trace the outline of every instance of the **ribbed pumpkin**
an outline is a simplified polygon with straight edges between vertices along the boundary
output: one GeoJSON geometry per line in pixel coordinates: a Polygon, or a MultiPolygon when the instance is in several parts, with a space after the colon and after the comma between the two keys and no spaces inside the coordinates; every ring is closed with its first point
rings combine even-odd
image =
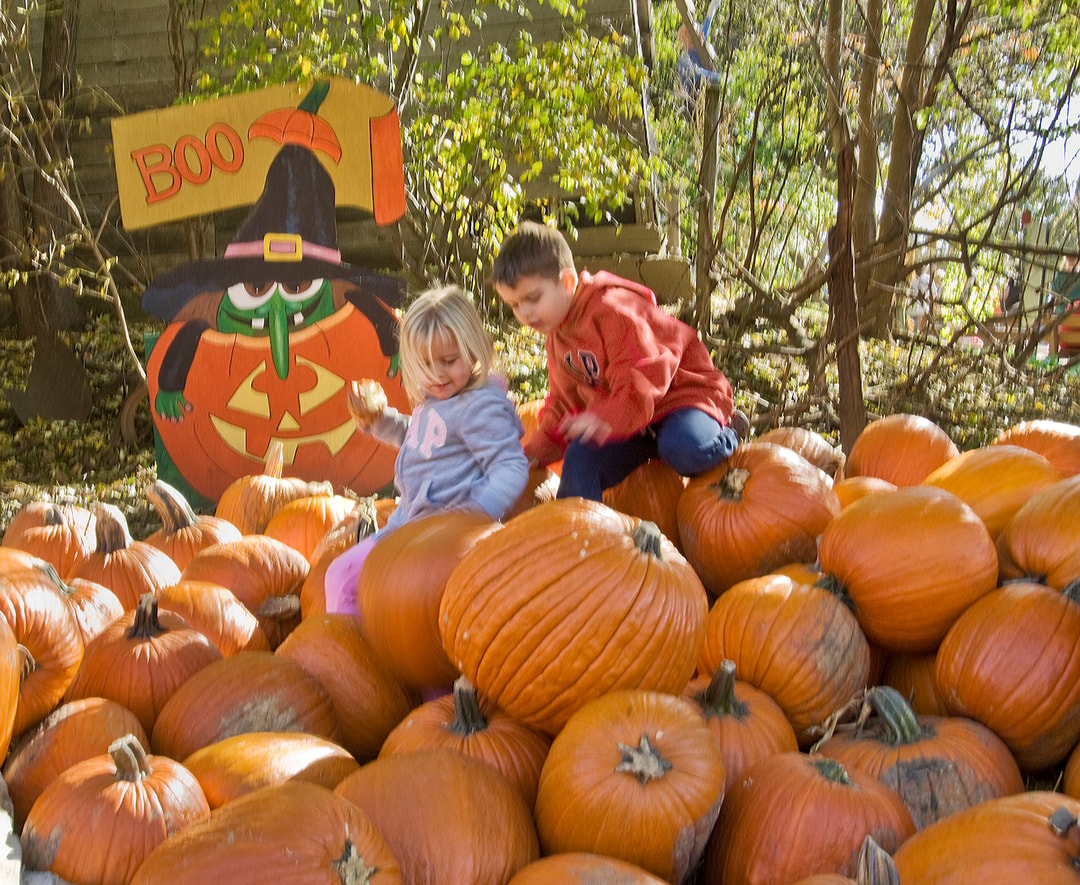
{"type": "Polygon", "coordinates": [[[887,686],[875,686],[867,692],[864,711],[873,711],[869,717],[862,716],[852,730],[839,730],[816,747],[816,752],[841,762],[847,769],[856,768],[871,774],[898,794],[911,814],[918,831],[939,819],[990,798],[1022,792],[1024,788],[1023,777],[1008,747],[987,727],[973,720],[960,717],[918,717],[897,690],[887,686]]]}
{"type": "Polygon", "coordinates": [[[57,707],[37,726],[24,734],[12,748],[3,768],[3,775],[13,805],[16,829],[20,830],[28,812],[39,795],[58,775],[78,762],[107,753],[110,745],[116,740],[129,734],[134,736],[145,749],[149,750],[149,739],[135,714],[126,707],[112,700],[94,697],[65,703],[57,707]]]}
{"type": "Polygon", "coordinates": [[[240,476],[227,486],[218,500],[214,515],[230,522],[238,528],[242,535],[261,534],[277,510],[288,502],[310,494],[333,492],[330,483],[309,483],[296,477],[282,477],[284,462],[282,443],[274,439],[270,444],[263,473],[240,476]]]}
{"type": "Polygon", "coordinates": [[[520,723],[478,694],[473,686],[463,677],[458,677],[451,694],[432,699],[413,710],[388,735],[379,752],[380,756],[398,755],[436,747],[449,747],[491,765],[515,785],[530,808],[534,806],[540,773],[550,745],[550,739],[520,723]]]}
{"type": "Polygon", "coordinates": [[[19,698],[20,680],[22,659],[15,634],[5,618],[0,617],[0,760],[6,758],[12,740],[19,698]]]}
{"type": "Polygon", "coordinates": [[[914,712],[919,715],[936,716],[947,716],[949,712],[936,681],[936,648],[933,652],[918,654],[890,653],[884,663],[879,683],[890,686],[898,691],[910,704],[914,712]]]}
{"type": "Polygon", "coordinates": [[[969,885],[973,883],[1018,883],[1025,885],[1062,885],[1078,880],[1077,863],[1080,852],[1080,829],[1076,824],[1080,800],[1049,791],[1032,791],[989,800],[944,818],[911,837],[892,854],[901,883],[923,885],[969,885]]]}
{"type": "Polygon", "coordinates": [[[113,592],[102,584],[82,578],[72,578],[70,582],[58,581],[57,587],[61,594],[67,600],[76,620],[85,646],[113,621],[124,614],[123,605],[113,592]]]}
{"type": "Polygon", "coordinates": [[[992,444],[1016,445],[1032,450],[1042,455],[1065,476],[1070,476],[1080,473],[1080,427],[1069,423],[1045,419],[1036,419],[1017,423],[1003,431],[993,440],[992,444]]]}
{"type": "Polygon", "coordinates": [[[766,574],[787,563],[814,560],[818,535],[841,510],[827,475],[790,449],[776,444],[756,442],[742,445],[723,464],[690,480],[679,500],[677,512],[683,552],[711,594],[718,595],[740,581],[766,574]]]}
{"type": "Polygon", "coordinates": [[[749,767],[760,759],[781,752],[790,752],[798,749],[797,737],[792,726],[783,711],[770,695],[747,682],[736,678],[736,667],[733,661],[725,659],[711,677],[704,675],[693,678],[682,695],[699,709],[724,760],[725,772],[725,793],[749,767]]]}
{"type": "Polygon", "coordinates": [[[269,652],[245,651],[203,667],[176,690],[160,711],[151,736],[151,746],[157,752],[180,760],[205,746],[238,734],[263,731],[299,731],[331,739],[336,737],[336,725],[331,698],[325,688],[298,664],[269,652]]]}
{"type": "Polygon", "coordinates": [[[937,651],[936,680],[947,705],[955,714],[975,719],[992,729],[1012,750],[1022,770],[1033,773],[1063,760],[1080,739],[1080,580],[1062,591],[1031,582],[1018,581],[1002,586],[973,604],[953,624],[937,651]]]}
{"type": "Polygon", "coordinates": [[[178,583],[159,592],[157,600],[159,611],[172,613],[180,617],[192,628],[206,636],[225,658],[242,650],[261,651],[270,650],[269,640],[257,617],[226,587],[213,583],[182,578],[178,583]]]}
{"type": "Polygon", "coordinates": [[[176,690],[200,669],[222,658],[221,652],[205,635],[190,627],[181,617],[170,612],[159,612],[156,599],[149,592],[143,596],[135,610],[126,613],[111,624],[86,647],[80,667],[66,693],[66,701],[102,696],[117,701],[136,713],[145,732],[152,733],[158,713],[176,690]]]}
{"type": "Polygon", "coordinates": [[[216,544],[203,549],[193,557],[182,573],[182,579],[214,583],[228,588],[257,618],[272,648],[276,648],[300,620],[299,592],[310,568],[307,558],[283,542],[263,535],[250,534],[233,541],[216,544]]]}
{"type": "Polygon", "coordinates": [[[44,502],[28,502],[19,509],[9,522],[0,545],[24,551],[52,564],[61,577],[69,577],[78,567],[95,547],[95,517],[91,511],[79,505],[44,502]]]}
{"type": "Polygon", "coordinates": [[[209,815],[210,810],[198,782],[180,763],[165,757],[147,755],[137,739],[129,735],[114,741],[106,755],[89,758],[67,769],[45,788],[29,812],[20,839],[25,869],[50,871],[74,885],[128,885],[132,875],[152,849],[187,826],[209,815]]]}
{"type": "MultiPolygon", "coordinates": [[[[786,753],[767,757],[751,767],[726,797],[707,849],[702,885],[735,885],[792,882],[815,873],[837,873],[850,877],[856,872],[861,847],[867,835],[872,835],[885,851],[892,852],[916,831],[911,816],[898,796],[870,775],[855,769],[847,769],[835,760],[798,753],[786,753]]],[[[915,878],[903,882],[925,884],[915,878]]]]}
{"type": "Polygon", "coordinates": [[[773,443],[789,448],[826,473],[829,477],[835,477],[842,469],[845,458],[841,449],[832,445],[818,432],[798,426],[786,426],[771,429],[757,436],[754,441],[773,443]]]}
{"type": "Polygon", "coordinates": [[[960,612],[996,586],[998,567],[996,548],[983,521],[955,495],[931,486],[912,486],[859,499],[843,510],[822,532],[818,553],[821,570],[844,589],[854,603],[855,614],[868,639],[888,650],[916,653],[933,651],[960,612]]]}
{"type": "Polygon", "coordinates": [[[130,885],[206,885],[219,882],[235,885],[350,883],[361,885],[402,885],[401,868],[385,840],[362,810],[321,785],[288,780],[253,791],[212,811],[208,818],[191,825],[152,851],[133,876],[130,885]]]}
{"type": "Polygon", "coordinates": [[[690,565],[655,526],[584,499],[560,499],[532,508],[480,540],[468,552],[448,579],[439,614],[439,628],[449,658],[480,692],[512,716],[541,731],[555,735],[578,706],[613,689],[631,687],[680,693],[692,676],[701,645],[708,606],[706,592],[690,565]]]}
{"type": "MultiPolygon", "coordinates": [[[[522,423],[524,434],[522,440],[523,446],[527,443],[531,435],[537,432],[539,417],[545,403],[545,399],[535,399],[519,403],[516,408],[517,414],[522,423]]],[[[562,460],[546,466],[557,475],[561,475],[562,460]]]]}
{"type": "Polygon", "coordinates": [[[447,657],[440,637],[438,620],[440,603],[449,577],[466,553],[487,535],[499,529],[499,524],[482,512],[450,512],[410,521],[379,539],[368,555],[357,582],[356,598],[365,637],[399,682],[413,690],[449,690],[459,672],[447,657]]]}
{"type": "Polygon", "coordinates": [[[168,555],[181,571],[198,551],[213,544],[237,539],[242,536],[240,530],[226,519],[211,515],[197,515],[181,492],[163,480],[157,478],[147,491],[147,498],[161,520],[163,526],[147,536],[145,541],[168,555]]]}
{"type": "Polygon", "coordinates": [[[387,737],[416,704],[417,700],[394,676],[364,638],[358,619],[348,614],[311,614],[287,637],[275,652],[276,656],[297,663],[326,689],[331,699],[338,728],[336,740],[362,762],[375,758],[387,737]]]}
{"type": "Polygon", "coordinates": [[[851,877],[833,873],[815,874],[798,880],[792,885],[901,885],[897,871],[890,855],[875,842],[872,835],[867,835],[861,848],[856,871],[851,877]]]}
{"type": "Polygon", "coordinates": [[[724,799],[724,762],[696,708],[685,700],[657,692],[629,689],[610,692],[578,708],[554,739],[541,774],[535,810],[536,824],[544,854],[581,850],[611,856],[638,865],[672,884],[684,881],[697,866],[724,799]]]}
{"type": "Polygon", "coordinates": [[[984,522],[993,539],[997,536],[1020,507],[1041,490],[1060,481],[1064,477],[1047,459],[1033,451],[1016,446],[996,445],[967,451],[950,460],[927,476],[923,483],[950,491],[966,503],[984,522]]]}
{"type": "Polygon", "coordinates": [[[870,494],[882,492],[895,491],[897,487],[895,484],[881,478],[869,476],[850,476],[834,482],[833,489],[843,509],[855,501],[870,494]]]}
{"type": "Polygon", "coordinates": [[[821,735],[820,726],[866,686],[870,663],[869,645],[845,599],[821,587],[797,583],[784,575],[771,575],[740,582],[719,597],[710,610],[706,624],[705,640],[698,664],[699,673],[713,674],[726,658],[732,661],[740,678],[770,695],[785,713],[802,745],[807,746],[821,735]]]}
{"type": "Polygon", "coordinates": [[[507,885],[604,885],[664,885],[664,880],[656,877],[637,866],[617,859],[587,852],[569,852],[546,856],[526,866],[511,878],[507,885]]]}
{"type": "Polygon", "coordinates": [[[331,789],[359,767],[359,763],[341,746],[325,738],[298,732],[251,732],[226,738],[197,750],[182,761],[199,783],[212,810],[261,787],[289,780],[309,782],[331,789]]]}
{"type": "Polygon", "coordinates": [[[517,790],[504,776],[485,763],[446,747],[380,758],[366,764],[339,783],[334,792],[365,812],[398,858],[405,882],[429,885],[440,883],[469,883],[473,885],[501,885],[539,856],[538,841],[531,814],[517,790]]]}
{"type": "Polygon", "coordinates": [[[677,547],[681,549],[677,512],[678,502],[686,485],[686,479],[657,457],[638,467],[620,483],[603,491],[603,503],[625,514],[655,523],[663,534],[677,547]]]}
{"type": "Polygon", "coordinates": [[[885,416],[867,424],[854,440],[844,466],[844,477],[859,476],[874,476],[900,487],[918,485],[932,472],[959,454],[958,448],[941,427],[923,416],[899,413],[885,416]]]}
{"type": "Polygon", "coordinates": [[[1031,497],[1018,509],[997,538],[1000,581],[1027,579],[1042,582],[1059,589],[1080,577],[1080,475],[1073,475],[1045,488],[1031,497]]]}
{"type": "Polygon", "coordinates": [[[362,537],[366,537],[374,531],[373,523],[364,519],[359,509],[339,525],[327,532],[314,550],[310,559],[310,569],[300,589],[300,607],[302,619],[314,614],[324,614],[326,609],[325,584],[325,576],[327,569],[336,557],[354,545],[362,537]]]}
{"type": "Polygon", "coordinates": [[[356,500],[342,495],[324,493],[303,496],[287,503],[280,507],[264,528],[263,533],[293,547],[312,563],[315,550],[328,532],[346,520],[357,507],[356,500]]]}
{"type": "Polygon", "coordinates": [[[20,680],[12,734],[17,735],[41,721],[60,701],[81,664],[84,648],[80,630],[72,610],[58,588],[59,578],[51,565],[26,553],[10,548],[0,548],[0,614],[7,622],[17,642],[20,680]]]}
{"type": "Polygon", "coordinates": [[[72,573],[70,577],[78,577],[104,585],[116,595],[125,610],[133,610],[144,593],[153,593],[180,580],[180,570],[167,554],[144,541],[134,540],[130,533],[126,517],[114,504],[97,504],[95,510],[96,523],[95,528],[96,547],[72,573]]]}

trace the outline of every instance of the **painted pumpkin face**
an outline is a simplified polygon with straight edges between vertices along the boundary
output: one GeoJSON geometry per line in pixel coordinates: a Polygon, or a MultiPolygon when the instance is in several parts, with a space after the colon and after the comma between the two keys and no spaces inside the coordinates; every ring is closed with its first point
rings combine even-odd
{"type": "MultiPolygon", "coordinates": [[[[236,327],[203,331],[189,369],[183,395],[192,408],[181,421],[162,420],[155,411],[154,420],[161,442],[185,480],[205,498],[215,501],[235,478],[262,472],[271,439],[280,440],[284,451],[284,474],[322,480],[369,495],[393,481],[396,451],[355,429],[346,407],[345,385],[353,378],[368,377],[382,381],[390,405],[407,412],[410,407],[398,374],[392,375],[391,358],[383,354],[373,325],[363,314],[349,303],[323,317],[325,300],[310,292],[308,300],[319,309],[305,314],[305,325],[277,337],[273,334],[252,335],[250,322],[244,335],[236,327]]],[[[146,369],[151,403],[158,397],[163,356],[184,324],[176,322],[167,326],[152,350],[146,369]]],[[[246,308],[254,314],[262,305],[246,308]]]]}

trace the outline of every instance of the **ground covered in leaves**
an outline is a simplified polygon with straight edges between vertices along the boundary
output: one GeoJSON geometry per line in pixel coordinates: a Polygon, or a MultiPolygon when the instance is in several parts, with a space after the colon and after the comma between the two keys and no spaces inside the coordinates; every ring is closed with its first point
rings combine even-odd
{"type": "MultiPolygon", "coordinates": [[[[93,408],[87,421],[21,421],[5,396],[0,396],[0,533],[21,503],[32,499],[115,504],[126,514],[133,536],[140,539],[159,526],[145,493],[156,476],[153,433],[148,400],[142,392],[139,372],[125,346],[121,324],[108,302],[99,300],[87,311],[90,318],[84,331],[62,336],[86,367],[92,392],[93,408]]],[[[936,341],[899,338],[889,342],[863,343],[864,394],[871,417],[898,412],[923,414],[944,428],[962,450],[982,445],[1016,421],[1046,417],[1080,424],[1080,377],[1050,359],[1013,368],[1004,349],[941,344],[936,341]]],[[[800,424],[838,443],[835,376],[810,379],[803,361],[787,352],[767,327],[741,333],[717,352],[717,360],[735,386],[737,403],[751,416],[756,434],[782,424],[800,424]]],[[[514,395],[523,401],[544,393],[543,352],[539,339],[516,329],[496,331],[497,344],[514,395]]],[[[33,342],[16,340],[9,307],[0,302],[0,388],[22,390],[33,363],[33,342]]],[[[152,318],[126,316],[131,341],[140,348],[145,332],[158,331],[152,318]]]]}

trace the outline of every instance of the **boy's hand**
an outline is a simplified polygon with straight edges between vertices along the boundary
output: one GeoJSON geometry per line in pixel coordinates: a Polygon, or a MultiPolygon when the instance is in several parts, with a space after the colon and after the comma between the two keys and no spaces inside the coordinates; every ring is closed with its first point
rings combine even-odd
{"type": "Polygon", "coordinates": [[[612,434],[612,427],[605,421],[590,412],[586,411],[570,415],[564,416],[559,425],[559,430],[565,438],[587,444],[603,445],[612,434]]]}
{"type": "Polygon", "coordinates": [[[369,429],[373,423],[381,417],[387,405],[387,400],[384,390],[378,382],[370,379],[364,379],[360,381],[352,380],[347,395],[347,404],[348,410],[356,425],[363,430],[369,429]]]}

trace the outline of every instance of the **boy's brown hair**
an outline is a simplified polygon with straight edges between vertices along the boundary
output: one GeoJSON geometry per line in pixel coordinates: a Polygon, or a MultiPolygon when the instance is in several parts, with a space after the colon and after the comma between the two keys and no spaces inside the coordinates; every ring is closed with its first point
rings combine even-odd
{"type": "Polygon", "coordinates": [[[521,223],[505,237],[493,264],[492,273],[492,284],[498,285],[516,286],[521,277],[538,276],[558,281],[564,269],[575,270],[572,252],[565,238],[557,229],[537,222],[527,221],[521,223]]]}

